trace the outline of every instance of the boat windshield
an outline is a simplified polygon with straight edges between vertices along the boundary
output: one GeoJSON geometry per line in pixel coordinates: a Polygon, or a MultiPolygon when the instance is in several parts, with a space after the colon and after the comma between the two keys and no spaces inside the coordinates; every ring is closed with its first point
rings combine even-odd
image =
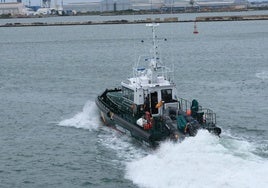
{"type": "Polygon", "coordinates": [[[122,87],[123,98],[124,96],[125,98],[130,100],[133,101],[134,101],[134,91],[128,88],[124,87],[122,87]]]}

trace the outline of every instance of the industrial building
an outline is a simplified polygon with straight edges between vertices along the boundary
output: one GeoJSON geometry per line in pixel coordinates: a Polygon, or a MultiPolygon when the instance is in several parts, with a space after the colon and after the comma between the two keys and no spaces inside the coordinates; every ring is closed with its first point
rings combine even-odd
{"type": "Polygon", "coordinates": [[[161,10],[168,11],[185,11],[189,10],[194,11],[192,10],[201,11],[215,11],[220,10],[224,11],[225,10],[243,10],[247,9],[249,2],[246,0],[221,0],[223,1],[215,0],[193,0],[187,1],[165,0],[164,5],[165,6],[161,7],[161,10]]]}
{"type": "Polygon", "coordinates": [[[64,0],[40,0],[40,6],[31,6],[29,1],[28,9],[22,4],[22,0],[13,0],[18,2],[10,3],[5,3],[6,0],[0,0],[0,15],[6,14],[13,15],[43,15],[50,14],[53,10],[57,10],[59,14],[64,11],[65,10],[75,10],[75,12],[87,13],[88,12],[106,12],[126,10],[151,10],[165,12],[189,12],[202,11],[202,12],[215,11],[245,10],[250,6],[249,0],[183,0],[98,0],[89,2],[84,0],[74,1],[71,3],[64,4],[64,0]]]}
{"type": "Polygon", "coordinates": [[[169,11],[173,9],[175,11],[186,11],[186,9],[190,9],[205,10],[203,11],[210,10],[235,9],[237,10],[246,9],[249,3],[247,0],[104,0],[98,1],[91,3],[82,2],[82,0],[75,3],[71,3],[64,6],[70,9],[74,9],[78,11],[84,12],[91,11],[98,11],[102,12],[109,11],[115,11],[131,9],[134,10],[158,10],[169,11]]]}
{"type": "MultiPolygon", "coordinates": [[[[0,15],[4,15],[19,16],[17,15],[29,16],[42,14],[43,15],[50,14],[52,9],[50,8],[51,2],[51,0],[42,0],[42,7],[38,6],[30,6],[30,0],[28,6],[25,6],[22,2],[22,0],[13,0],[17,2],[5,2],[5,0],[1,0],[0,3],[0,15]]],[[[63,7],[60,6],[55,8],[58,10],[63,7]]],[[[56,0],[53,1],[57,2],[56,0]]]]}
{"type": "Polygon", "coordinates": [[[10,14],[11,15],[18,15],[23,14],[23,10],[24,12],[25,7],[22,3],[21,0],[17,0],[17,2],[11,3],[5,3],[5,0],[1,0],[0,7],[0,15],[6,14],[6,15],[10,14]]]}

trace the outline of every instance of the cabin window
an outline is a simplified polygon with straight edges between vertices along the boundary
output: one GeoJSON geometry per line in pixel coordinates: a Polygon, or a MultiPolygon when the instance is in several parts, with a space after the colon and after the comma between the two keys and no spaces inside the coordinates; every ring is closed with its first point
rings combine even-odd
{"type": "Polygon", "coordinates": [[[134,101],[134,91],[128,88],[124,87],[122,89],[123,97],[124,97],[132,101],[134,101]]]}
{"type": "Polygon", "coordinates": [[[162,99],[165,103],[172,102],[172,89],[164,89],[166,90],[161,90],[161,95],[162,99]]]}

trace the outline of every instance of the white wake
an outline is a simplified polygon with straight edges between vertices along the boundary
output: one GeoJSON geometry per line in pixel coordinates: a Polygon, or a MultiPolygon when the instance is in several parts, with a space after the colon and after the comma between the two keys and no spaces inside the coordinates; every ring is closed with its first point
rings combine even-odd
{"type": "Polygon", "coordinates": [[[198,135],[193,138],[188,138],[181,143],[174,144],[169,142],[163,143],[157,151],[144,157],[136,159],[126,164],[126,178],[130,179],[136,184],[142,187],[153,188],[161,188],[165,187],[172,188],[183,188],[185,187],[190,188],[201,187],[207,188],[224,187],[229,188],[252,187],[266,187],[268,184],[267,176],[268,172],[268,161],[257,156],[251,153],[251,144],[244,141],[235,141],[216,137],[205,131],[199,131],[198,135]]]}
{"type": "Polygon", "coordinates": [[[96,135],[98,139],[98,143],[99,143],[108,149],[111,149],[115,151],[118,158],[122,162],[131,160],[134,158],[146,155],[147,151],[142,149],[144,148],[140,145],[136,145],[132,143],[136,140],[129,135],[123,134],[115,130],[105,126],[100,126],[104,123],[101,122],[97,107],[94,101],[88,101],[84,106],[82,111],[78,113],[71,118],[60,121],[57,125],[70,127],[81,128],[92,131],[99,130],[96,135]]]}
{"type": "Polygon", "coordinates": [[[256,73],[256,77],[263,80],[267,80],[268,78],[268,71],[261,71],[263,72],[256,73]]]}
{"type": "MultiPolygon", "coordinates": [[[[181,143],[164,142],[157,150],[153,151],[136,144],[135,139],[127,135],[123,135],[112,129],[104,128],[98,132],[98,142],[109,149],[115,150],[119,159],[113,160],[117,164],[123,164],[123,170],[125,167],[125,177],[140,187],[149,188],[161,188],[165,187],[172,188],[196,188],[213,188],[218,187],[235,188],[246,187],[250,188],[261,187],[267,187],[268,181],[266,177],[268,173],[268,160],[252,154],[255,148],[251,143],[228,137],[219,138],[212,135],[205,131],[200,131],[196,137],[187,138],[181,143]]],[[[94,102],[88,101],[81,112],[77,113],[74,117],[64,120],[59,123],[60,126],[68,126],[90,130],[97,130],[101,124],[97,108],[94,102]]]]}
{"type": "Polygon", "coordinates": [[[86,129],[91,130],[96,130],[98,127],[100,123],[99,117],[98,113],[97,108],[94,102],[90,101],[88,101],[84,106],[82,112],[77,113],[75,116],[69,119],[62,120],[59,124],[61,126],[68,126],[73,127],[86,129]]]}

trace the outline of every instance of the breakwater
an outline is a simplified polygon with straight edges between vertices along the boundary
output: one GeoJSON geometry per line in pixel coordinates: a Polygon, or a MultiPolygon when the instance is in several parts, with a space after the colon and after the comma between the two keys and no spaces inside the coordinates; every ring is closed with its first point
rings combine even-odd
{"type": "Polygon", "coordinates": [[[208,16],[200,17],[196,17],[196,21],[202,22],[201,21],[205,22],[212,21],[240,21],[257,20],[268,20],[268,15],[245,15],[241,16],[208,16]]]}
{"type": "Polygon", "coordinates": [[[56,22],[52,23],[42,22],[22,23],[7,23],[0,25],[0,27],[20,27],[41,26],[60,26],[81,25],[91,25],[112,24],[135,24],[150,23],[154,22],[161,23],[192,22],[204,22],[225,21],[238,21],[259,20],[268,20],[268,15],[244,15],[242,16],[210,16],[196,17],[196,19],[185,20],[181,20],[177,17],[164,18],[162,19],[158,18],[152,19],[150,18],[138,20],[124,20],[126,19],[118,20],[98,21],[84,21],[78,22],[80,21],[72,22],[56,22]]]}

